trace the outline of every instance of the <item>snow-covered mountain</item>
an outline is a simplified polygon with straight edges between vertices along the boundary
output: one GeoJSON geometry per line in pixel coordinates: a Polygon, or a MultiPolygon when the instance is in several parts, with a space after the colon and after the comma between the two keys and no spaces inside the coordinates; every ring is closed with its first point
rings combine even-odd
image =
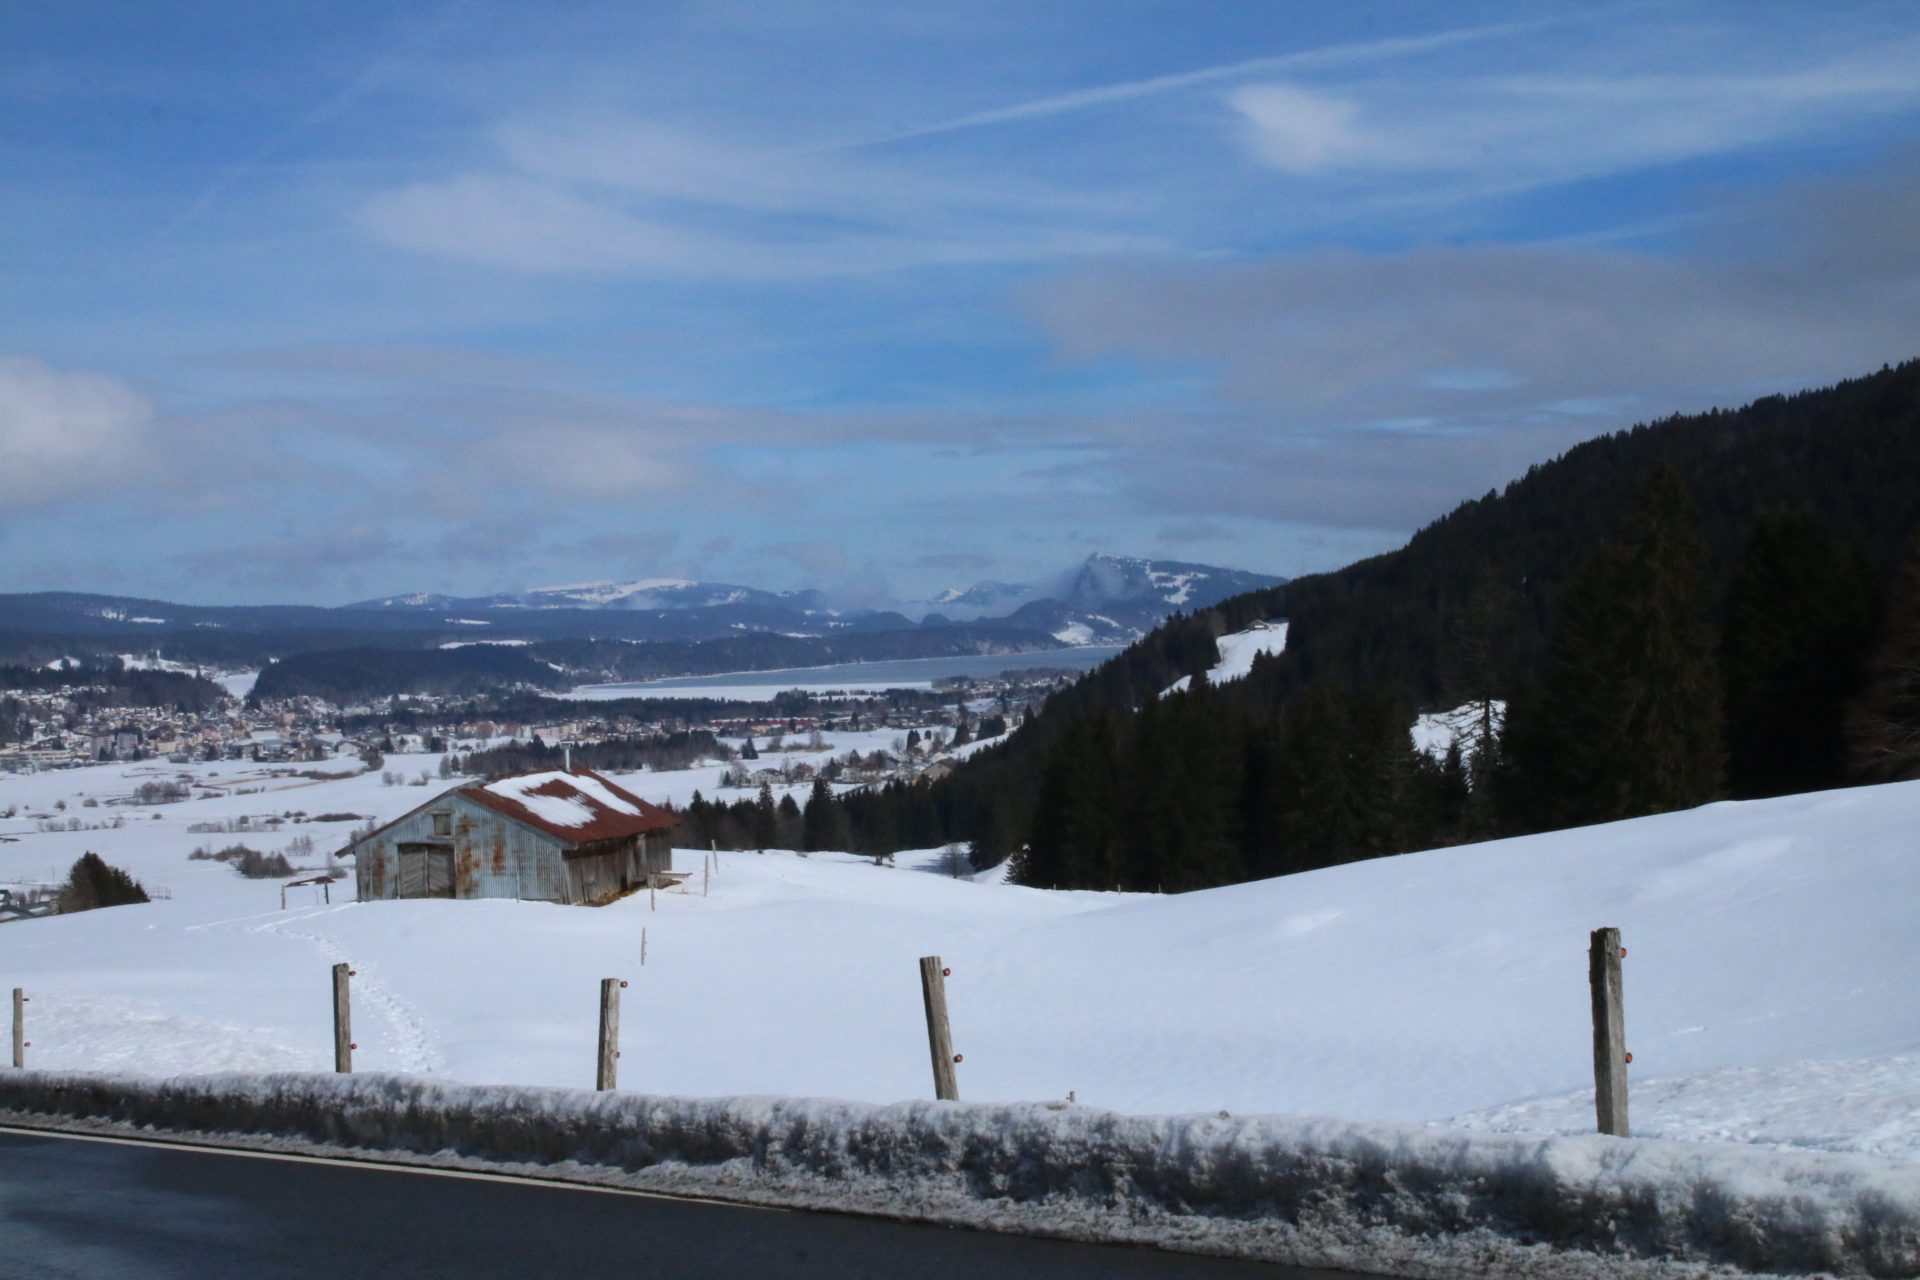
{"type": "Polygon", "coordinates": [[[819,593],[810,590],[774,592],[731,584],[710,583],[678,578],[646,578],[624,582],[593,582],[537,588],[525,592],[520,598],[525,608],[604,608],[654,610],[665,609],[695,609],[751,604],[807,609],[816,606],[819,593]]]}
{"type": "Polygon", "coordinates": [[[922,616],[925,624],[1005,621],[1011,626],[1044,632],[1069,645],[1127,643],[1146,633],[1172,612],[1202,609],[1241,592],[1284,583],[1284,578],[1213,566],[1098,553],[1053,578],[1030,584],[985,580],[964,588],[950,588],[927,600],[901,605],[898,613],[867,610],[840,613],[825,607],[823,592],[814,590],[776,591],[671,577],[582,582],[479,597],[456,597],[434,593],[413,593],[362,602],[347,608],[388,612],[462,613],[485,617],[498,611],[609,610],[687,617],[703,610],[723,610],[728,628],[815,633],[826,627],[911,625],[903,614],[922,616]]]}
{"type": "Polygon", "coordinates": [[[1243,592],[1284,583],[1285,578],[1214,566],[1117,555],[1101,551],[1050,581],[1034,584],[1012,584],[987,580],[965,589],[950,589],[926,602],[948,621],[1004,618],[1019,625],[1044,629],[1069,644],[1127,643],[1150,630],[1171,613],[1199,610],[1243,592]]]}
{"type": "Polygon", "coordinates": [[[966,588],[949,588],[921,603],[951,618],[971,618],[1003,611],[1036,596],[1036,589],[1030,585],[984,580],[966,588]]]}
{"type": "Polygon", "coordinates": [[[1062,597],[1076,609],[1095,610],[1118,617],[1130,617],[1149,628],[1172,611],[1192,612],[1244,592],[1285,583],[1286,578],[1194,563],[1155,560],[1101,552],[1090,556],[1073,574],[1062,597]]]}
{"type": "Polygon", "coordinates": [[[369,600],[346,607],[356,609],[419,609],[426,610],[553,609],[687,610],[737,605],[756,605],[806,611],[819,607],[819,593],[811,590],[774,592],[731,584],[701,582],[683,578],[655,577],[623,581],[595,581],[533,588],[519,593],[499,593],[483,597],[456,597],[434,593],[415,593],[369,600]]]}

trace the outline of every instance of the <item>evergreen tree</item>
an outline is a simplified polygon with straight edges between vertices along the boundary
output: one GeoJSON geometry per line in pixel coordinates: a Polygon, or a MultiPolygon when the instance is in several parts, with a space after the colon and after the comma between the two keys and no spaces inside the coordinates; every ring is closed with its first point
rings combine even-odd
{"type": "Polygon", "coordinates": [[[1120,763],[1112,716],[1098,713],[1075,727],[1049,754],[1043,773],[1029,847],[1016,870],[1021,883],[1039,887],[1112,887],[1120,875],[1120,763]]]}
{"type": "Polygon", "coordinates": [[[1442,666],[1448,692],[1443,700],[1450,708],[1464,794],[1455,793],[1454,761],[1443,762],[1443,808],[1452,839],[1483,840],[1502,834],[1496,801],[1496,780],[1502,771],[1505,700],[1502,696],[1519,664],[1525,636],[1520,592],[1500,579],[1489,566],[1483,565],[1450,627],[1442,666]]]}
{"type": "Polygon", "coordinates": [[[66,914],[112,906],[145,903],[150,899],[144,888],[125,871],[107,864],[94,852],[86,852],[73,864],[67,881],[60,889],[57,900],[59,913],[66,914]]]}
{"type": "Polygon", "coordinates": [[[790,793],[780,799],[776,812],[779,847],[798,850],[804,848],[804,820],[800,808],[790,793]]]}
{"type": "Polygon", "coordinates": [[[851,843],[847,837],[845,816],[827,783],[821,779],[815,779],[803,812],[803,846],[808,852],[848,849],[851,843]]]}
{"type": "Polygon", "coordinates": [[[751,829],[754,847],[761,851],[776,846],[779,836],[778,810],[772,795],[770,784],[763,782],[752,808],[751,829]]]}
{"type": "Polygon", "coordinates": [[[1728,790],[1735,798],[1753,798],[1809,791],[1840,785],[1846,777],[1843,714],[1847,700],[1860,690],[1865,652],[1877,621],[1879,586],[1863,553],[1842,546],[1810,511],[1771,512],[1755,520],[1730,587],[1721,647],[1728,756],[1728,790]]]}
{"type": "Polygon", "coordinates": [[[1884,782],[1920,778],[1920,538],[1918,534],[1889,594],[1886,615],[1869,667],[1868,684],[1849,710],[1846,721],[1846,736],[1852,777],[1863,782],[1884,782]]]}
{"type": "Polygon", "coordinates": [[[1720,684],[1708,607],[1704,549],[1678,476],[1662,467],[1645,481],[1622,546],[1596,548],[1562,591],[1547,668],[1534,691],[1513,703],[1508,750],[1513,763],[1511,792],[1527,825],[1535,830],[1582,825],[1674,810],[1704,803],[1717,795],[1722,777],[1720,684]]]}

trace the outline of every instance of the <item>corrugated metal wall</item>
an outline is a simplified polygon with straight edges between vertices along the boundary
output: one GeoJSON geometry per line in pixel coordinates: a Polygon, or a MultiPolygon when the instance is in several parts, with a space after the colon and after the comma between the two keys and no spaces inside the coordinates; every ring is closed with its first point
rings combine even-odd
{"type": "MultiPolygon", "coordinates": [[[[356,878],[361,901],[403,897],[400,846],[448,846],[452,850],[454,898],[505,898],[582,904],[645,885],[650,873],[671,869],[671,833],[663,831],[624,841],[604,842],[565,858],[557,841],[471,802],[454,791],[349,849],[356,854],[356,878]],[[434,834],[434,813],[450,815],[450,835],[434,834]]],[[[428,880],[418,874],[409,881],[406,896],[420,896],[428,880]]]]}
{"type": "Polygon", "coordinates": [[[452,792],[355,846],[356,878],[361,901],[398,898],[401,891],[398,845],[449,844],[453,852],[455,898],[514,898],[539,901],[566,902],[582,900],[573,894],[558,844],[549,837],[501,817],[452,792]],[[432,829],[435,810],[451,815],[451,835],[437,837],[432,829]]]}

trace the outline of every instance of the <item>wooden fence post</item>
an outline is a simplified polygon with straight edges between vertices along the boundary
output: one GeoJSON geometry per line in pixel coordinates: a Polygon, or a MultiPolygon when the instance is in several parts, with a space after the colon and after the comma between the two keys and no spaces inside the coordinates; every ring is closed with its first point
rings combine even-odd
{"type": "Polygon", "coordinates": [[[354,973],[346,962],[332,966],[332,978],[335,1072],[340,1073],[352,1073],[352,1051],[358,1047],[351,1038],[350,979],[354,973]]]}
{"type": "Polygon", "coordinates": [[[643,967],[646,965],[648,945],[647,928],[643,926],[642,933],[642,942],[640,962],[643,967]]]}
{"type": "Polygon", "coordinates": [[[1627,1067],[1630,1057],[1625,1048],[1622,971],[1621,962],[1625,954],[1618,928],[1601,928],[1591,933],[1589,964],[1593,1026],[1593,1044],[1597,1123],[1599,1133],[1621,1137],[1630,1136],[1628,1113],[1628,1090],[1627,1067]]]}
{"type": "Polygon", "coordinates": [[[27,1001],[23,988],[16,987],[12,991],[12,1066],[16,1069],[24,1069],[24,1049],[30,1045],[24,1038],[24,1005],[27,1001]]]}
{"type": "Polygon", "coordinates": [[[595,1089],[602,1092],[617,1089],[617,1071],[619,1028],[620,989],[628,985],[625,981],[615,978],[608,978],[601,981],[598,1051],[595,1089]]]}
{"type": "Polygon", "coordinates": [[[953,1051],[943,980],[949,971],[943,969],[939,956],[926,956],[919,960],[936,1097],[941,1100],[959,1100],[955,1064],[961,1059],[953,1051]]]}

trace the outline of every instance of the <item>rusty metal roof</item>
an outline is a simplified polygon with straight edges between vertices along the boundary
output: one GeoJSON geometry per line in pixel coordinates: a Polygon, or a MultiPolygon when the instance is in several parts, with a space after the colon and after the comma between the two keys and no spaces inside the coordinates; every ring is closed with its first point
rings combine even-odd
{"type": "Polygon", "coordinates": [[[644,801],[591,770],[580,768],[569,771],[549,771],[515,776],[458,788],[458,793],[476,803],[543,832],[570,846],[661,831],[680,824],[674,813],[644,801]]]}

